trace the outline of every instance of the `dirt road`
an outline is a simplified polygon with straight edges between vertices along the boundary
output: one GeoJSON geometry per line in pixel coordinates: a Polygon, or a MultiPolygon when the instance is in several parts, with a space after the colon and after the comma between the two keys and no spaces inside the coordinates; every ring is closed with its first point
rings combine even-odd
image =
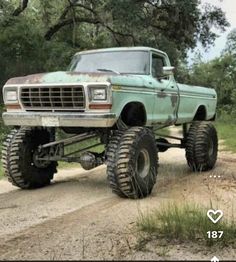
{"type": "Polygon", "coordinates": [[[173,149],[160,155],[160,164],[158,180],[151,196],[146,199],[138,201],[122,199],[112,194],[107,184],[104,165],[90,172],[86,172],[81,169],[60,170],[51,186],[41,189],[29,191],[20,190],[12,186],[5,180],[0,180],[0,259],[71,259],[75,260],[82,259],[176,259],[210,259],[214,255],[227,259],[236,258],[235,252],[232,248],[219,251],[215,250],[206,250],[192,244],[175,245],[167,247],[160,246],[156,243],[151,243],[148,249],[144,251],[138,250],[137,245],[139,238],[135,225],[138,217],[142,214],[171,201],[186,202],[196,202],[209,207],[211,200],[214,206],[223,208],[226,217],[236,203],[236,157],[228,153],[220,153],[216,168],[211,172],[197,175],[190,172],[186,164],[183,150],[173,149]]]}

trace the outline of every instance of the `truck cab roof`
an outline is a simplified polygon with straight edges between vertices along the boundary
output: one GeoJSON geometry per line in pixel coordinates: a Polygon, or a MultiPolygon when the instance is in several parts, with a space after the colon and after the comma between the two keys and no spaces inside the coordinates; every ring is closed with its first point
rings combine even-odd
{"type": "Polygon", "coordinates": [[[148,47],[136,46],[138,47],[123,47],[105,48],[101,49],[87,50],[78,52],[75,54],[87,54],[103,52],[108,52],[125,51],[140,51],[155,52],[166,56],[168,55],[164,52],[160,50],[154,48],[148,47]]]}

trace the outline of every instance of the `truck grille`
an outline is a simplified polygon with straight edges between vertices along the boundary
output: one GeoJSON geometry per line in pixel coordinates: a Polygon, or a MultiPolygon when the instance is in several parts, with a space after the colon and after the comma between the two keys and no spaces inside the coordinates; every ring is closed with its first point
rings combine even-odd
{"type": "Polygon", "coordinates": [[[24,107],[27,111],[40,110],[50,111],[55,110],[61,110],[59,111],[68,110],[80,110],[85,108],[85,101],[84,90],[83,86],[46,86],[48,87],[42,86],[32,86],[28,87],[22,87],[20,96],[21,102],[24,107]]]}

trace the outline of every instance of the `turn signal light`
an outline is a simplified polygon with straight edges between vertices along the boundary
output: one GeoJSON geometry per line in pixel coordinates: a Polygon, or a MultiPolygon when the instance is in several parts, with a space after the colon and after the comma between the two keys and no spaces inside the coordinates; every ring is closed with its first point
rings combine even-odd
{"type": "Polygon", "coordinates": [[[13,104],[15,105],[11,104],[13,105],[7,104],[6,107],[6,109],[11,110],[20,110],[21,108],[22,107],[18,104],[13,104]]]}
{"type": "Polygon", "coordinates": [[[89,107],[89,109],[111,109],[112,108],[112,104],[90,104],[89,107]]]}

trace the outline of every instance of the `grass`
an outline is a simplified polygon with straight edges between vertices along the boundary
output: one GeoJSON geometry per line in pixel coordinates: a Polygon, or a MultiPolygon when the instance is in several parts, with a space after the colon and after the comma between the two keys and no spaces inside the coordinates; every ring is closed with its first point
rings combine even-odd
{"type": "Polygon", "coordinates": [[[225,140],[224,141],[225,150],[231,151],[235,153],[236,153],[236,141],[235,137],[236,131],[236,124],[232,123],[220,122],[216,122],[216,126],[218,133],[219,139],[225,140]]]}
{"type": "Polygon", "coordinates": [[[71,163],[63,162],[59,161],[58,164],[58,169],[66,169],[75,168],[79,168],[82,166],[78,163],[71,163]]]}
{"type": "Polygon", "coordinates": [[[146,233],[149,237],[165,240],[169,242],[173,241],[186,242],[196,242],[203,245],[210,246],[217,245],[224,246],[228,246],[235,243],[236,241],[235,237],[236,233],[236,224],[233,218],[229,221],[223,219],[219,222],[217,224],[213,224],[207,216],[207,209],[204,209],[196,205],[185,204],[181,205],[173,204],[168,204],[160,209],[156,210],[151,213],[145,215],[141,215],[137,223],[138,228],[142,233],[146,233]],[[209,231],[224,231],[223,237],[219,239],[209,239],[207,233],[209,231]]]}

